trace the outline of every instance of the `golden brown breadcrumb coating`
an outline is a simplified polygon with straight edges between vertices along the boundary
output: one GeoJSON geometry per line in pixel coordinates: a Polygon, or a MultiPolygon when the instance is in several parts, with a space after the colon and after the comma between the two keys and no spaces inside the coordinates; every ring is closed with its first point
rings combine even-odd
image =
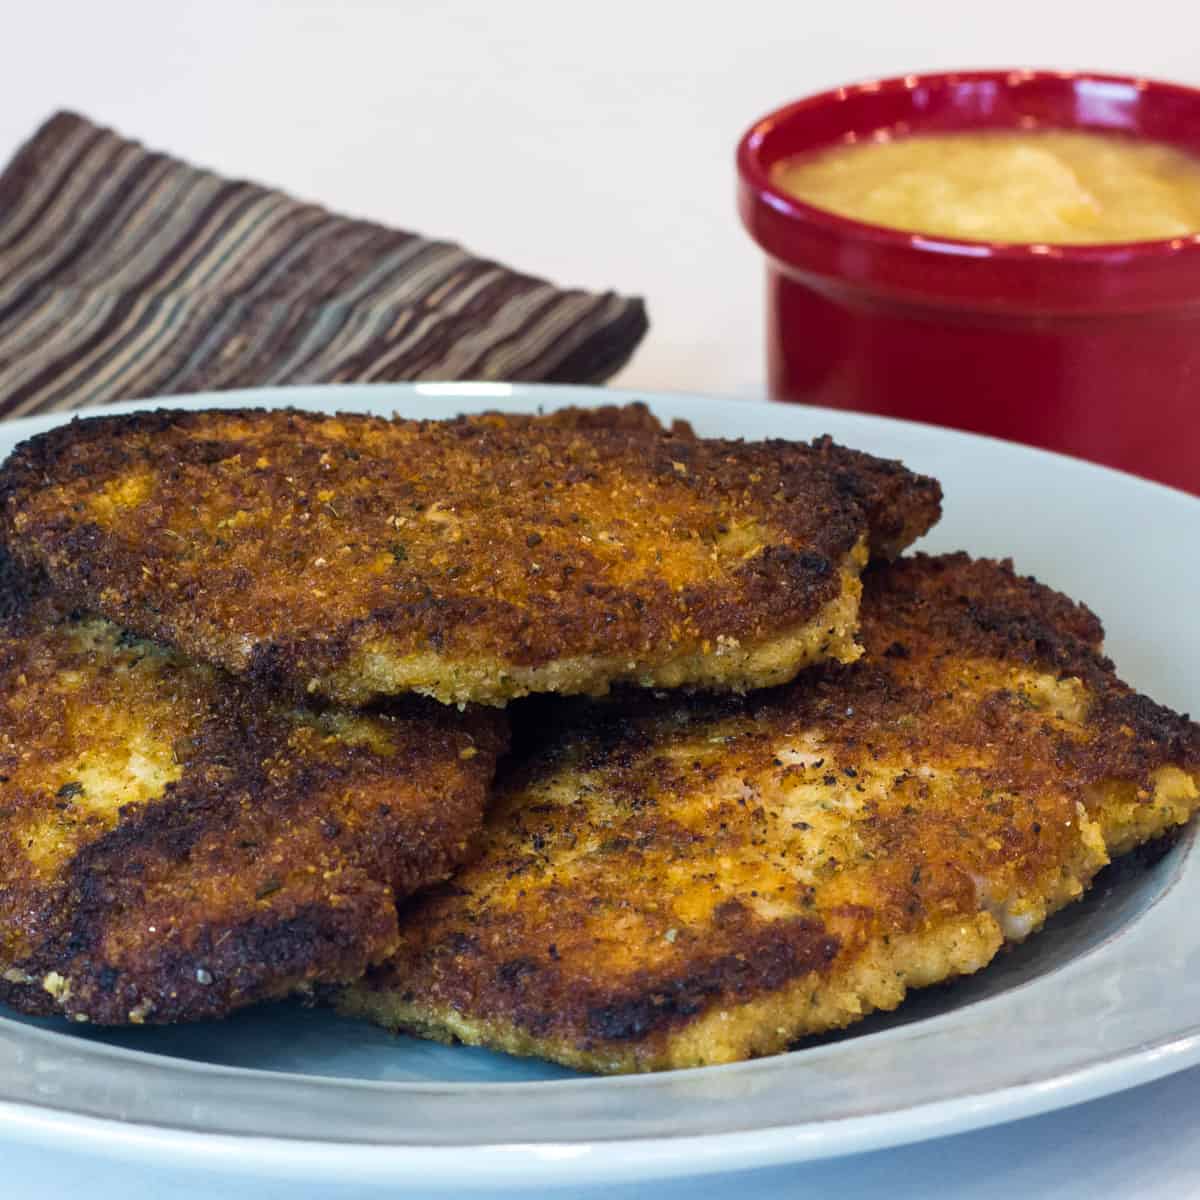
{"type": "Polygon", "coordinates": [[[865,654],[856,664],[816,667],[785,688],[737,699],[632,698],[608,703],[538,704],[533,753],[503,781],[487,822],[483,857],[402,910],[400,948],[390,962],[341,994],[341,1010],[430,1037],[462,1040],[598,1071],[636,1071],[719,1063],[783,1050],[799,1038],[850,1024],[872,1010],[895,1008],[908,990],[982,968],[1006,940],[1021,940],[1082,891],[1111,856],[1184,823],[1200,803],[1200,727],[1126,687],[1099,651],[1102,628],[1090,612],[1000,563],[955,556],[913,558],[867,571],[862,613],[865,654]]]}
{"type": "Polygon", "coordinates": [[[110,1024],[203,1019],[313,984],[354,979],[396,945],[395,900],[450,873],[477,834],[494,767],[505,740],[502,714],[458,712],[421,700],[373,713],[302,709],[121,631],[106,620],[62,613],[29,591],[0,562],[0,998],[20,1009],[110,1024]]]}
{"type": "Polygon", "coordinates": [[[602,693],[616,679],[651,685],[742,689],[785,681],[810,662],[854,659],[859,574],[869,543],[892,554],[936,520],[941,496],[936,483],[887,462],[831,446],[710,440],[658,430],[643,410],[610,410],[607,414],[413,421],[277,410],[162,411],[78,420],[23,443],[0,472],[0,522],[15,555],[46,573],[63,598],[195,657],[276,686],[359,705],[376,696],[417,690],[446,702],[501,703],[531,691],[602,693]]]}

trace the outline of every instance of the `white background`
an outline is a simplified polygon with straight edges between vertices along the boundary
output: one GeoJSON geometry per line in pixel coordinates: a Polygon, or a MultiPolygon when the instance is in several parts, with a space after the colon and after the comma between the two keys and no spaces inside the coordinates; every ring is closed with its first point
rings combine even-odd
{"type": "MultiPolygon", "coordinates": [[[[556,2],[400,3],[162,2],[46,3],[0,0],[4,50],[0,81],[0,157],[7,157],[51,111],[66,106],[199,164],[274,185],[348,213],[443,237],[561,283],[642,294],[648,301],[652,332],[618,381],[631,387],[761,395],[760,263],[734,214],[732,154],[736,139],[755,118],[783,101],[839,82],[936,67],[1021,66],[1088,67],[1200,82],[1200,6],[1193,0],[1148,0],[1122,5],[1047,0],[868,3],[863,0],[740,0],[718,4],[616,0],[587,5],[556,2]]],[[[851,1198],[1140,1196],[1179,1197],[1200,1195],[1200,1076],[1192,1073],[1127,1095],[1004,1129],[811,1169],[679,1189],[680,1195],[830,1194],[851,1198]]],[[[4,1196],[116,1195],[242,1195],[229,1181],[136,1177],[64,1154],[49,1159],[4,1145],[4,1196]]]]}
{"type": "Polygon", "coordinates": [[[532,2],[280,2],[276,0],[76,3],[0,0],[5,53],[0,81],[0,155],[11,151],[51,110],[70,106],[152,146],[216,169],[269,183],[342,211],[453,240],[561,283],[634,292],[648,298],[652,332],[619,383],[753,396],[761,392],[760,262],[734,214],[732,154],[739,135],[759,116],[785,100],[849,80],[930,68],[997,65],[1091,67],[1200,82],[1200,6],[1193,0],[1143,0],[1130,4],[1051,0],[865,2],[861,0],[532,2]]]}

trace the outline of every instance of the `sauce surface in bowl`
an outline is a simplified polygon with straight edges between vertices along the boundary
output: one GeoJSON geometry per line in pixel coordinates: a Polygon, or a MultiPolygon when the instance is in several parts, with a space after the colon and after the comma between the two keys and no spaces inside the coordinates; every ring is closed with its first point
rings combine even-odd
{"type": "Polygon", "coordinates": [[[771,170],[771,183],[802,201],[849,218],[886,227],[976,241],[1063,244],[1100,244],[1172,238],[1200,232],[1200,158],[1171,146],[1112,134],[1050,130],[1046,131],[995,131],[917,135],[886,141],[847,144],[779,161],[771,170]]]}

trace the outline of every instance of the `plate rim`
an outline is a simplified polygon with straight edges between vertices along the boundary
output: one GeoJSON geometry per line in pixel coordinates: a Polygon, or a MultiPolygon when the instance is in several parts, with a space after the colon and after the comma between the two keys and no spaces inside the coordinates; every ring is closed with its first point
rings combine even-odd
{"type": "MultiPolygon", "coordinates": [[[[886,1147],[1019,1119],[1148,1082],[1200,1062],[1200,1022],[1184,1025],[1130,1049],[1106,1055],[1068,1070],[946,1098],[854,1115],[713,1132],[589,1137],[583,1140],[534,1138],[435,1145],[207,1131],[182,1124],[102,1116],[77,1108],[9,1095],[6,1082],[0,1082],[0,1129],[48,1144],[69,1135],[76,1146],[91,1142],[101,1152],[144,1159],[163,1156],[176,1166],[191,1155],[211,1167],[216,1157],[278,1177],[319,1175],[363,1182],[410,1178],[412,1170],[430,1171],[446,1184],[600,1182],[689,1174],[802,1161],[886,1147]]],[[[805,416],[814,427],[825,421],[986,447],[994,454],[1045,457],[1061,470],[1100,474],[1102,486],[1150,490],[1158,502],[1200,510],[1200,497],[1085,461],[999,439],[872,415],[651,389],[608,389],[569,385],[428,383],[424,384],[351,384],[255,389],[159,398],[25,417],[0,425],[0,447],[74,418],[137,411],[152,407],[308,407],[375,411],[418,399],[460,401],[459,411],[644,401],[652,405],[728,411],[745,406],[805,416]]],[[[0,1051],[13,1049],[12,1042],[66,1042],[77,1057],[216,1078],[224,1082],[265,1078],[333,1095],[339,1088],[407,1096],[481,1091],[571,1093],[572,1089],[652,1090],[656,1081],[739,1076],[790,1056],[660,1075],[601,1079],[452,1084],[343,1080],[200,1063],[78,1040],[0,1017],[0,1051]]],[[[806,1054],[836,1055],[840,1048],[886,1035],[874,1034],[834,1046],[816,1047],[806,1054]]],[[[926,1021],[884,1032],[898,1042],[912,1038],[926,1021]]],[[[958,1013],[1003,1001],[1008,992],[969,1005],[958,1013]]]]}
{"type": "Polygon", "coordinates": [[[1028,1083],[985,1094],[996,1104],[965,1106],[961,1097],[883,1115],[731,1133],[550,1143],[483,1143],[466,1147],[387,1145],[233,1134],[214,1134],[47,1109],[0,1099],[0,1132],[25,1132],[27,1142],[53,1150],[69,1143],[73,1153],[89,1153],[167,1169],[233,1170],[271,1181],[379,1185],[417,1180],[436,1189],[589,1186],[715,1174],[806,1163],[909,1145],[1020,1121],[1148,1084],[1200,1064],[1200,1027],[1197,1023],[1184,1036],[1146,1047],[1136,1061],[1121,1055],[1057,1079],[1053,1094],[1028,1083]],[[835,1149],[820,1141],[836,1126],[835,1149]]]}

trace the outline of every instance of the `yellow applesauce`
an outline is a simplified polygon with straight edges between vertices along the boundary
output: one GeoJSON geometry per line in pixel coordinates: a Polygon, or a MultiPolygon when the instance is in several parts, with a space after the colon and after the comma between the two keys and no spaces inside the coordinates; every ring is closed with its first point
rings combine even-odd
{"type": "Polygon", "coordinates": [[[771,169],[771,183],[801,200],[851,219],[902,230],[987,242],[1096,244],[1173,238],[1200,232],[1200,157],[1167,145],[1113,134],[1048,130],[946,133],[840,145],[827,150],[782,160],[771,169]]]}

